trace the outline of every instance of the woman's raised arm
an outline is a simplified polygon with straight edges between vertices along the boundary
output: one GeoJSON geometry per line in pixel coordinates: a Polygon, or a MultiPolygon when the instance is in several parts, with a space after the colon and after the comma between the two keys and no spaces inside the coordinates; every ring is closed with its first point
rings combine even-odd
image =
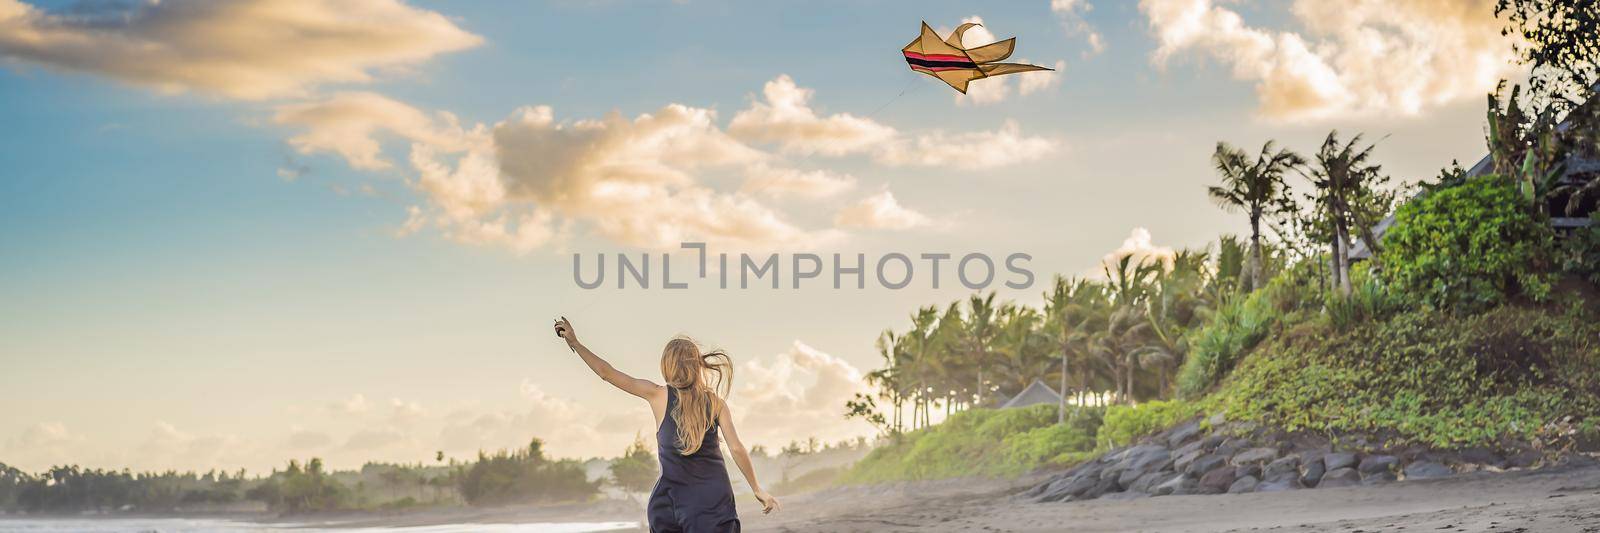
{"type": "Polygon", "coordinates": [[[717,397],[718,408],[718,423],[721,427],[723,437],[726,442],[735,462],[751,488],[755,496],[763,506],[763,514],[769,513],[780,508],[780,504],[776,498],[765,492],[758,482],[747,450],[740,440],[733,423],[733,416],[725,401],[717,397]]]}
{"type": "Polygon", "coordinates": [[[648,401],[661,394],[662,387],[648,380],[633,377],[617,369],[583,345],[579,340],[571,324],[566,318],[563,317],[555,322],[556,334],[565,340],[571,350],[578,354],[588,367],[602,379],[625,392],[648,401]]]}

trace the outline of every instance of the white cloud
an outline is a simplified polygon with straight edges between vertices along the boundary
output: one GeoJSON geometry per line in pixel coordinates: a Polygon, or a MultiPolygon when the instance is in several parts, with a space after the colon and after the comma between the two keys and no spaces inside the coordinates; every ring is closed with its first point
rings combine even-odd
{"type": "Polygon", "coordinates": [[[48,12],[16,0],[0,0],[0,56],[57,70],[98,75],[167,92],[198,91],[239,99],[258,99],[306,95],[311,87],[322,84],[369,82],[374,71],[402,69],[441,54],[475,47],[483,41],[437,12],[411,7],[397,0],[248,0],[228,2],[201,0],[94,3],[95,9],[61,14],[48,12]]]}
{"type": "Polygon", "coordinates": [[[914,228],[928,224],[930,220],[925,215],[901,206],[891,192],[887,188],[839,211],[835,218],[835,224],[842,227],[869,229],[883,229],[902,230],[914,228]]]}
{"type": "Polygon", "coordinates": [[[1102,257],[1101,264],[1089,275],[1104,278],[1104,271],[1102,267],[1114,269],[1118,261],[1125,257],[1132,257],[1130,263],[1135,265],[1143,261],[1157,261],[1170,266],[1175,253],[1171,247],[1154,245],[1151,233],[1144,227],[1135,227],[1119,247],[1102,257]]]}
{"type": "Polygon", "coordinates": [[[796,340],[788,351],[766,360],[753,360],[740,366],[734,394],[728,399],[741,437],[747,444],[762,443],[772,447],[815,436],[825,443],[873,434],[873,430],[862,421],[843,419],[843,404],[857,393],[869,392],[862,378],[862,372],[846,361],[796,340]]]}
{"type": "Polygon", "coordinates": [[[179,429],[172,424],[164,421],[157,421],[144,441],[133,450],[141,467],[152,469],[183,469],[208,468],[215,465],[240,464],[251,459],[260,452],[257,447],[234,435],[220,434],[194,434],[179,429]]]}
{"type": "Polygon", "coordinates": [[[730,134],[752,142],[777,144],[786,152],[805,154],[839,155],[867,150],[895,136],[894,129],[871,120],[844,113],[821,117],[808,105],[815,91],[800,87],[787,75],[781,75],[763,86],[763,99],[752,101],[750,107],[735,115],[727,128],[730,134]]]}
{"type": "Polygon", "coordinates": [[[952,134],[939,131],[920,135],[912,139],[902,139],[885,147],[877,158],[881,163],[893,166],[909,166],[952,167],[964,169],[982,169],[1037,160],[1056,152],[1059,147],[1058,141],[1049,138],[1024,135],[1015,120],[1007,120],[1000,129],[989,131],[974,131],[952,134]]]}
{"type": "Polygon", "coordinates": [[[346,414],[361,414],[370,411],[370,405],[364,394],[356,393],[347,399],[342,401],[330,404],[330,409],[336,412],[346,414]]]}
{"type": "Polygon", "coordinates": [[[272,120],[277,124],[301,128],[303,132],[288,139],[288,143],[302,154],[332,152],[342,157],[354,168],[368,170],[391,168],[393,163],[382,157],[379,133],[391,134],[408,141],[450,152],[460,152],[483,140],[481,131],[474,135],[462,130],[454,116],[445,112],[430,116],[406,104],[373,92],[343,92],[321,99],[278,106],[272,120]]]}
{"type": "Polygon", "coordinates": [[[1352,114],[1390,114],[1415,115],[1446,103],[1485,94],[1508,69],[1512,51],[1493,14],[1493,0],[1440,1],[1436,0],[1360,0],[1348,2],[1297,0],[1289,10],[1304,32],[1275,30],[1248,25],[1237,12],[1208,0],[1141,0],[1140,5],[1159,44],[1151,59],[1158,66],[1189,50],[1199,51],[1231,67],[1235,78],[1255,82],[1263,116],[1283,120],[1327,118],[1352,114]]]}
{"type": "MultiPolygon", "coordinates": [[[[814,246],[840,239],[837,229],[804,229],[761,199],[781,197],[828,198],[855,188],[856,178],[835,171],[793,169],[780,154],[762,150],[744,141],[775,145],[782,151],[827,155],[866,153],[878,164],[984,168],[1036,160],[1057,150],[1055,139],[1024,135],[1013,121],[996,130],[949,133],[936,130],[909,137],[872,121],[846,114],[820,115],[808,106],[813,93],[783,75],[765,84],[766,99],[737,114],[726,131],[718,126],[714,110],[674,104],[629,118],[615,112],[598,119],[560,120],[550,106],[527,106],[493,125],[463,125],[451,113],[429,113],[375,93],[347,92],[320,99],[277,106],[273,122],[300,130],[288,141],[301,154],[335,153],[357,169],[379,170],[395,166],[385,154],[385,139],[409,143],[410,186],[427,202],[410,206],[396,235],[408,235],[428,226],[459,242],[501,246],[524,253],[566,240],[574,229],[590,232],[618,243],[646,248],[675,249],[680,242],[696,240],[749,249],[814,246]],[[746,181],[735,191],[720,190],[712,185],[742,173],[746,181]]],[[[1022,82],[1029,93],[1045,85],[1022,82]]]]}
{"type": "Polygon", "coordinates": [[[811,198],[825,198],[834,196],[852,189],[856,186],[855,178],[847,174],[839,174],[825,170],[802,171],[797,169],[756,165],[747,170],[747,177],[741,188],[741,192],[751,195],[761,194],[767,196],[777,197],[793,195],[811,198]]]}
{"type": "Polygon", "coordinates": [[[1056,14],[1067,34],[1073,36],[1082,36],[1088,48],[1084,53],[1086,57],[1098,54],[1104,50],[1103,37],[1093,25],[1089,24],[1085,17],[1087,13],[1093,10],[1093,5],[1087,0],[1051,0],[1050,5],[1051,11],[1056,14]]]}

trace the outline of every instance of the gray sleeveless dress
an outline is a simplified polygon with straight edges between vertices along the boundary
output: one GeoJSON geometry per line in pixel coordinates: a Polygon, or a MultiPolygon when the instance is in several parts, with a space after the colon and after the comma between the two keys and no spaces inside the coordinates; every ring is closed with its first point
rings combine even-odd
{"type": "Polygon", "coordinates": [[[650,496],[647,514],[650,530],[654,533],[705,533],[740,532],[740,524],[735,507],[731,485],[718,442],[718,424],[714,421],[706,432],[700,448],[694,454],[682,455],[676,444],[678,427],[671,414],[678,401],[676,387],[668,386],[667,412],[657,432],[658,454],[662,474],[650,496]]]}

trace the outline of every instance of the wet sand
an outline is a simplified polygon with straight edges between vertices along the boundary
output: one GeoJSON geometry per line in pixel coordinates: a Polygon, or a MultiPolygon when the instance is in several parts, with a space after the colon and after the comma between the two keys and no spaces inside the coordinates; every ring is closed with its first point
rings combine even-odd
{"type": "Polygon", "coordinates": [[[931,531],[1216,532],[1269,531],[1302,532],[1451,531],[1535,532],[1600,532],[1600,465],[1515,472],[1466,474],[1444,479],[1392,483],[1378,486],[1231,495],[1188,496],[1043,504],[1014,501],[1010,495],[1032,485],[1033,477],[1013,482],[957,480],[867,488],[841,488],[790,498],[781,514],[767,516],[753,515],[742,505],[744,527],[751,531],[931,531]]]}

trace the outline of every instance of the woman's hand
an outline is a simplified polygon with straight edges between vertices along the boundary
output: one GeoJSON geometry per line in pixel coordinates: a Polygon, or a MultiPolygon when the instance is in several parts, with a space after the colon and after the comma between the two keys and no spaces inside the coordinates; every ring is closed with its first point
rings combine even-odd
{"type": "Polygon", "coordinates": [[[764,491],[758,491],[753,494],[763,506],[763,514],[769,514],[773,511],[777,510],[781,508],[779,501],[776,498],[764,491]]]}
{"type": "Polygon", "coordinates": [[[564,317],[562,317],[555,322],[554,326],[556,334],[568,343],[569,346],[575,345],[579,342],[577,336],[570,322],[564,317]]]}

